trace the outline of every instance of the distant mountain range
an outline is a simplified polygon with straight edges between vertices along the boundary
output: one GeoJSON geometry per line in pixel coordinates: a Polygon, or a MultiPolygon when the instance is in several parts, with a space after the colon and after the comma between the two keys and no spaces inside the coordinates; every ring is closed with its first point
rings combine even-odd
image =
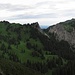
{"type": "Polygon", "coordinates": [[[48,25],[41,25],[41,27],[40,25],[41,29],[47,29],[48,27],[48,25]]]}

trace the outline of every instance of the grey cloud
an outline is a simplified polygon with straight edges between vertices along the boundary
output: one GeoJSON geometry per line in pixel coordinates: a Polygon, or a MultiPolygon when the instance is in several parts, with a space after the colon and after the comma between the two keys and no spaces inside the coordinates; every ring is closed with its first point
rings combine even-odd
{"type": "Polygon", "coordinates": [[[0,4],[0,9],[2,10],[15,11],[24,10],[28,9],[32,9],[33,7],[25,5],[18,5],[6,4],[0,4]]]}
{"type": "Polygon", "coordinates": [[[38,8],[41,9],[39,7],[43,5],[45,5],[45,4],[50,6],[50,9],[53,9],[54,7],[54,3],[53,3],[50,1],[41,1],[43,2],[39,2],[33,5],[18,5],[6,4],[1,4],[0,2],[0,8],[1,10],[14,11],[12,12],[17,11],[25,10],[25,11],[29,9],[34,9],[38,8]]]}
{"type": "Polygon", "coordinates": [[[39,2],[35,5],[40,5],[52,3],[52,1],[41,1],[43,2],[39,2]]]}
{"type": "Polygon", "coordinates": [[[72,10],[65,10],[63,11],[63,15],[67,17],[70,16],[68,17],[72,16],[70,17],[75,17],[75,10],[71,9],[72,10]]]}
{"type": "Polygon", "coordinates": [[[41,1],[43,2],[39,2],[35,4],[36,8],[43,5],[49,5],[50,10],[51,9],[55,8],[56,2],[48,1],[41,1]]]}
{"type": "Polygon", "coordinates": [[[54,13],[49,13],[51,14],[47,13],[49,14],[44,14],[32,15],[21,14],[21,15],[12,16],[10,20],[23,19],[32,19],[45,18],[56,18],[58,16],[54,13]]]}

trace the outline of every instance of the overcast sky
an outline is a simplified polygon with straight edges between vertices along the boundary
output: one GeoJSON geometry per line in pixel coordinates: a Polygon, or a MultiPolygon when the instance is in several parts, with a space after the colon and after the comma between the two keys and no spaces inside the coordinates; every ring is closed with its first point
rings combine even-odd
{"type": "Polygon", "coordinates": [[[57,23],[63,21],[68,20],[74,18],[75,18],[75,0],[0,0],[0,20],[6,20],[12,22],[16,22],[24,24],[24,23],[28,23],[39,22],[39,24],[42,26],[43,25],[47,26],[45,25],[49,26],[57,23]]]}

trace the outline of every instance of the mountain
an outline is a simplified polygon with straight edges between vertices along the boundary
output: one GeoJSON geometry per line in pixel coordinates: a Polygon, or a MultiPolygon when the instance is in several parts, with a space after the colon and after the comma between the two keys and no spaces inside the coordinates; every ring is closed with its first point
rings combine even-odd
{"type": "MultiPolygon", "coordinates": [[[[3,75],[74,75],[75,73],[75,68],[74,70],[75,62],[75,55],[74,48],[70,43],[70,42],[64,39],[60,38],[60,35],[61,35],[62,36],[61,32],[62,33],[65,31],[67,35],[66,35],[69,40],[68,36],[69,36],[67,33],[72,34],[74,34],[72,28],[74,29],[74,19],[70,20],[65,22],[59,23],[46,29],[41,29],[38,22],[33,23],[29,24],[22,24],[24,25],[17,23],[11,23],[7,21],[0,21],[0,74],[3,75]],[[60,34],[58,36],[57,31],[60,34]],[[68,27],[70,29],[68,29],[66,28],[68,27]],[[67,25],[69,25],[70,25],[70,28],[69,27],[69,26],[67,25]],[[65,26],[65,30],[64,28],[65,26]],[[70,22],[71,21],[71,24],[70,22]],[[71,25],[72,24],[72,27],[71,25]]],[[[64,37],[64,34],[63,35],[64,37]]]]}
{"type": "Polygon", "coordinates": [[[62,40],[68,41],[69,43],[70,44],[74,46],[75,48],[75,19],[70,19],[72,20],[68,20],[64,22],[61,22],[48,28],[48,32],[53,33],[55,33],[57,38],[57,39],[62,40]]]}

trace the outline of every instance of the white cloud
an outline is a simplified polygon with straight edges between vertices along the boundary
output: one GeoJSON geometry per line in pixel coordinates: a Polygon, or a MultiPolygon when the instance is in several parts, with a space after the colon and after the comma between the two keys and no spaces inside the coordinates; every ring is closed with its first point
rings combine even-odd
{"type": "Polygon", "coordinates": [[[40,23],[40,25],[51,25],[57,23],[61,21],[66,21],[64,20],[70,19],[75,17],[75,0],[67,0],[69,1],[61,0],[17,0],[19,1],[15,0],[0,0],[0,20],[9,20],[11,22],[27,23],[30,22],[30,23],[32,22],[36,22],[36,21],[40,23]]]}

